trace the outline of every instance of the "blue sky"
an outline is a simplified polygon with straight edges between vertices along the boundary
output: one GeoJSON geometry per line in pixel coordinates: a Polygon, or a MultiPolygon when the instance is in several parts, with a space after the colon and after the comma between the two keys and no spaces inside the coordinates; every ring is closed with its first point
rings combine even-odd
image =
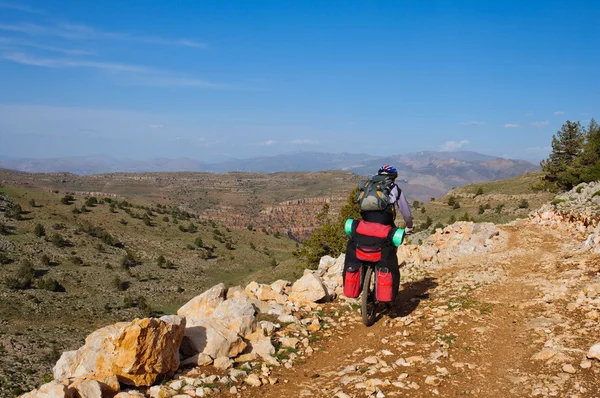
{"type": "Polygon", "coordinates": [[[470,150],[512,158],[541,159],[547,155],[552,136],[566,119],[586,121],[598,115],[600,55],[599,2],[593,1],[252,1],[26,1],[0,0],[0,157],[47,157],[81,155],[106,155],[141,159],[185,156],[208,161],[229,157],[246,157],[301,151],[349,152],[379,155],[430,150],[470,150]]]}

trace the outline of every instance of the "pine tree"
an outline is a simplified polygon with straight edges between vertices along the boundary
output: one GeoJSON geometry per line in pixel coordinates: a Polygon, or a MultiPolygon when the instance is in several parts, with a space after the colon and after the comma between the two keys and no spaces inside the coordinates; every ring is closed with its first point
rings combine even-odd
{"type": "Polygon", "coordinates": [[[581,169],[580,179],[584,182],[588,182],[600,180],[600,126],[593,118],[585,132],[585,142],[582,153],[578,160],[578,165],[581,169]]]}
{"type": "Polygon", "coordinates": [[[541,165],[545,175],[545,179],[551,186],[561,190],[567,190],[572,188],[578,181],[577,175],[579,174],[576,163],[578,156],[582,153],[584,140],[584,135],[580,122],[575,122],[567,121],[557,133],[553,136],[552,145],[552,152],[547,160],[542,161],[541,165]]]}

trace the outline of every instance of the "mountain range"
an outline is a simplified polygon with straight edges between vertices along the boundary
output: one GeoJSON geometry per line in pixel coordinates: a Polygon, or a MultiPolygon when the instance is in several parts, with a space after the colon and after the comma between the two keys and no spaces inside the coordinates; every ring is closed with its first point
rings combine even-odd
{"type": "Polygon", "coordinates": [[[345,170],[361,175],[373,174],[383,164],[393,164],[399,171],[399,182],[426,186],[441,192],[446,192],[454,187],[472,183],[496,180],[512,177],[540,168],[527,161],[501,158],[468,151],[450,152],[440,152],[426,151],[422,152],[384,156],[375,156],[366,154],[308,152],[296,152],[279,155],[244,159],[230,159],[215,163],[210,163],[188,158],[157,158],[149,160],[118,159],[105,156],[91,156],[38,159],[20,159],[0,158],[0,168],[4,168],[29,172],[68,172],[80,175],[100,174],[118,172],[204,172],[221,173],[237,171],[267,173],[302,171],[312,172],[328,170],[345,170]]]}

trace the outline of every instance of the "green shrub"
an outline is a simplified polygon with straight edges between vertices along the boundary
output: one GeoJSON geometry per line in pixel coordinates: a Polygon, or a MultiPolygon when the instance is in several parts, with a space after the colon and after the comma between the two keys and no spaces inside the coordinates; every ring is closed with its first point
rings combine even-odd
{"type": "Polygon", "coordinates": [[[475,193],[475,196],[483,195],[484,191],[483,193],[483,189],[482,187],[478,187],[475,193]]]}
{"type": "Polygon", "coordinates": [[[483,214],[485,213],[485,209],[483,205],[479,205],[478,214],[483,214]]]}
{"type": "Polygon", "coordinates": [[[53,292],[66,292],[66,290],[62,284],[55,279],[49,278],[44,278],[42,279],[41,279],[36,282],[36,286],[37,288],[53,292]]]}
{"type": "Polygon", "coordinates": [[[420,211],[422,214],[426,213],[426,207],[424,206],[422,206],[420,211]]]}
{"type": "Polygon", "coordinates": [[[581,193],[584,188],[584,187],[582,184],[580,187],[579,185],[576,189],[576,192],[579,193],[581,193]]]}
{"type": "Polygon", "coordinates": [[[58,248],[61,248],[67,246],[67,242],[60,234],[56,233],[55,233],[51,236],[50,240],[53,245],[58,248]]]}
{"type": "Polygon", "coordinates": [[[450,224],[454,224],[456,222],[456,218],[455,215],[451,215],[451,216],[448,221],[449,226],[450,224]]]}
{"type": "Polygon", "coordinates": [[[42,265],[48,266],[52,265],[52,263],[51,259],[47,254],[43,254],[41,257],[41,261],[42,265]]]}
{"type": "Polygon", "coordinates": [[[0,252],[0,264],[4,265],[6,264],[10,264],[12,261],[12,259],[5,253],[4,252],[0,252]]]}
{"type": "Polygon", "coordinates": [[[496,214],[501,214],[502,210],[503,209],[505,205],[503,204],[498,204],[495,208],[495,209],[496,214]]]}
{"type": "Polygon", "coordinates": [[[126,254],[121,258],[120,263],[121,268],[126,269],[128,269],[136,266],[139,265],[139,262],[134,256],[131,252],[126,252],[126,254]]]}
{"type": "Polygon", "coordinates": [[[461,207],[459,202],[457,201],[456,200],[452,206],[453,209],[459,209],[461,207]]]}
{"type": "Polygon", "coordinates": [[[599,190],[595,192],[592,196],[593,197],[600,196],[600,190],[599,190]]]}
{"type": "Polygon", "coordinates": [[[35,271],[31,264],[28,260],[24,260],[19,268],[16,272],[14,277],[7,277],[5,280],[6,287],[12,290],[23,290],[31,288],[35,277],[35,271]]]}
{"type": "Polygon", "coordinates": [[[9,202],[5,213],[6,217],[13,219],[18,221],[23,219],[22,215],[23,211],[20,205],[18,204],[11,203],[9,202]]]}
{"type": "Polygon", "coordinates": [[[8,226],[2,222],[0,222],[0,235],[8,235],[10,232],[10,230],[8,226]]]}
{"type": "Polygon", "coordinates": [[[70,194],[66,194],[65,196],[60,199],[60,203],[65,204],[63,205],[68,205],[72,204],[75,200],[74,196],[70,194]]]}
{"type": "Polygon", "coordinates": [[[445,226],[441,223],[439,222],[435,224],[433,229],[435,230],[439,229],[443,229],[444,227],[445,226]]]}
{"type": "Polygon", "coordinates": [[[44,226],[42,224],[38,223],[39,224],[36,224],[33,231],[35,236],[40,237],[45,236],[46,233],[45,230],[44,226]]]}
{"type": "Polygon", "coordinates": [[[119,291],[125,291],[129,288],[130,284],[128,281],[125,281],[121,280],[121,278],[117,276],[115,276],[112,281],[112,283],[113,287],[119,291]]]}
{"type": "Polygon", "coordinates": [[[471,216],[467,213],[469,212],[465,212],[459,219],[459,221],[464,221],[468,222],[470,221],[474,221],[474,219],[470,217],[471,216]]]}
{"type": "Polygon", "coordinates": [[[527,200],[526,199],[522,199],[519,203],[518,207],[521,209],[525,209],[529,208],[529,204],[527,200]]]}

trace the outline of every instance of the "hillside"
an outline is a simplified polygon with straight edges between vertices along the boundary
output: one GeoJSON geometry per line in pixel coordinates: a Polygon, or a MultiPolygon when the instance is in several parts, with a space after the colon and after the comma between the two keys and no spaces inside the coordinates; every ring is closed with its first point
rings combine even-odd
{"type": "Polygon", "coordinates": [[[343,398],[356,397],[432,397],[483,396],[492,398],[537,396],[595,398],[600,387],[600,324],[600,242],[599,183],[579,187],[562,198],[561,206],[547,204],[527,217],[498,227],[490,223],[460,222],[437,232],[420,245],[403,245],[398,249],[402,260],[402,286],[394,303],[369,328],[363,325],[356,300],[342,297],[340,269],[344,258],[322,257],[318,270],[306,273],[294,283],[278,281],[270,285],[252,282],[245,286],[226,290],[218,284],[180,307],[176,316],[128,321],[96,331],[77,352],[64,353],[55,368],[54,380],[23,398],[42,398],[45,391],[55,391],[57,396],[106,389],[121,398],[225,396],[258,397],[306,396],[343,398]],[[141,337],[132,344],[122,344],[130,334],[141,337]],[[135,367],[124,361],[120,358],[135,358],[135,367]],[[222,330],[223,339],[211,331],[222,330]],[[180,353],[185,360],[181,363],[176,358],[180,353]],[[179,353],[170,346],[182,347],[179,353]]]}
{"type": "Polygon", "coordinates": [[[483,222],[492,222],[498,224],[506,223],[518,218],[524,218],[532,209],[536,209],[553,198],[554,194],[534,189],[535,185],[540,182],[541,172],[537,171],[509,179],[468,185],[455,188],[442,197],[428,202],[412,210],[417,231],[423,230],[426,225],[430,224],[427,234],[418,234],[413,238],[420,239],[432,232],[435,226],[445,226],[461,219],[468,221],[483,222]],[[466,220],[465,212],[469,219],[466,220]]]}
{"type": "Polygon", "coordinates": [[[291,255],[297,243],[289,239],[249,230],[231,230],[212,221],[200,220],[191,215],[143,198],[126,200],[113,198],[109,195],[95,199],[76,194],[69,204],[60,203],[67,195],[31,188],[0,188],[0,339],[3,343],[0,347],[0,396],[32,388],[49,374],[59,352],[78,346],[86,335],[98,326],[143,315],[169,313],[202,290],[219,282],[233,285],[253,280],[270,281],[280,278],[291,278],[297,270],[297,262],[291,255]],[[18,221],[11,217],[16,204],[23,210],[18,221]]]}

